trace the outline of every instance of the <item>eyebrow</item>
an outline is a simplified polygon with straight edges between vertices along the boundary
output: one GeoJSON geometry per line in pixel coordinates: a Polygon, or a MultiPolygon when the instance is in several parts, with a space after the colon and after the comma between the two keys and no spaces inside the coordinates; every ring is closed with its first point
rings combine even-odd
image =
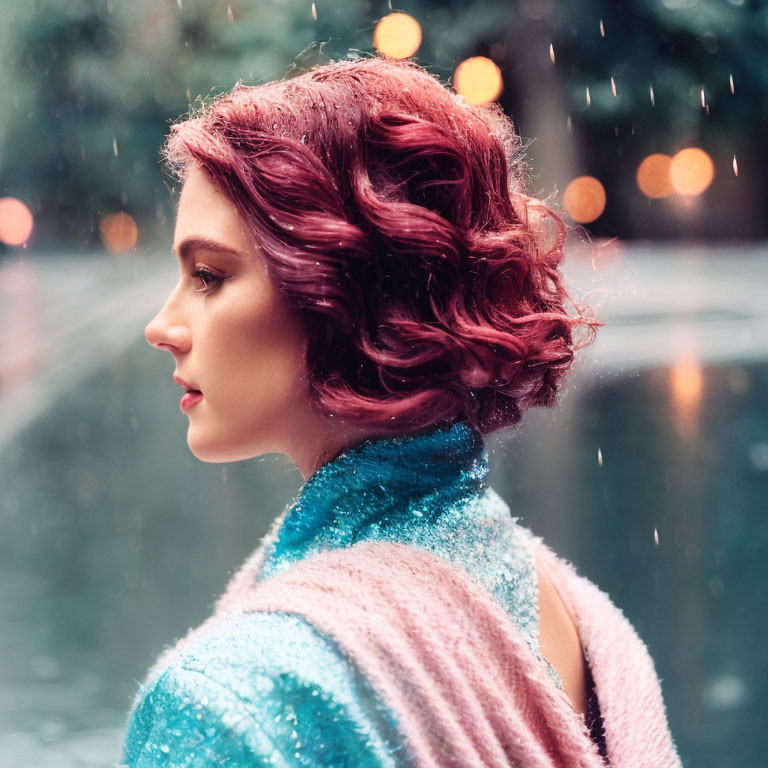
{"type": "Polygon", "coordinates": [[[177,255],[180,261],[184,262],[190,260],[194,251],[199,250],[205,250],[217,253],[233,255],[238,257],[242,257],[241,253],[235,249],[224,245],[216,241],[204,237],[196,236],[186,237],[179,245],[172,248],[172,252],[177,255]]]}

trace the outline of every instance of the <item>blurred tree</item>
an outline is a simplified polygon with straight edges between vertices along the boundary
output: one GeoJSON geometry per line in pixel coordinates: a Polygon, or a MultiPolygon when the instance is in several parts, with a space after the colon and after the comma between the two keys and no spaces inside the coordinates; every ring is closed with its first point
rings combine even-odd
{"type": "MultiPolygon", "coordinates": [[[[537,173],[532,191],[544,196],[576,175],[589,172],[602,180],[609,194],[606,212],[592,228],[597,233],[652,237],[697,233],[709,236],[767,236],[768,226],[759,207],[766,190],[766,152],[758,129],[765,119],[768,82],[768,4],[754,0],[642,0],[626,5],[606,0],[557,3],[552,0],[461,0],[412,0],[399,9],[416,16],[423,28],[423,42],[416,59],[447,81],[462,58],[479,54],[491,56],[502,68],[506,88],[500,99],[524,137],[531,137],[530,156],[537,173]],[[648,203],[634,184],[634,172],[641,159],[652,151],[669,153],[692,143],[705,147],[716,162],[715,184],[700,200],[669,199],[648,203]],[[733,154],[738,157],[739,179],[731,171],[733,154]]],[[[6,97],[0,117],[0,194],[25,198],[36,215],[35,245],[88,248],[98,243],[99,217],[123,209],[139,221],[140,245],[167,231],[169,196],[158,165],[158,151],[170,121],[187,111],[194,100],[229,88],[238,80],[255,83],[304,70],[315,63],[371,51],[375,22],[391,10],[387,0],[213,0],[72,0],[64,5],[53,0],[0,1],[0,84],[6,97]]]]}

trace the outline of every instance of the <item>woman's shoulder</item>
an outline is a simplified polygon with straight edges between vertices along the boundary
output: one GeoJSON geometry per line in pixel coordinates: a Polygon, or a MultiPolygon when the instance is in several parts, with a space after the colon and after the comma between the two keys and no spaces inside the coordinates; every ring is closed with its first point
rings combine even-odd
{"type": "Polygon", "coordinates": [[[331,639],[323,635],[298,615],[280,612],[251,612],[215,616],[159,660],[135,698],[124,743],[123,758],[125,766],[191,766],[215,764],[244,766],[281,763],[310,751],[312,760],[331,765],[393,765],[399,747],[396,724],[363,675],[331,639]]]}

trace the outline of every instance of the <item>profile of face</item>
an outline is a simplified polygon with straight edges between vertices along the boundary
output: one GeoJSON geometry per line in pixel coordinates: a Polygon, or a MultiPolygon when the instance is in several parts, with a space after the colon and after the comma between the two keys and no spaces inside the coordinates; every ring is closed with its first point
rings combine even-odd
{"type": "Polygon", "coordinates": [[[327,455],[339,450],[326,431],[324,421],[312,409],[306,384],[305,337],[300,320],[271,281],[255,240],[234,204],[212,182],[206,172],[194,168],[185,180],[179,201],[173,249],[179,261],[181,277],[165,303],[144,331],[150,345],[171,352],[176,364],[174,377],[183,387],[200,391],[201,397],[185,395],[179,405],[189,419],[187,442],[192,454],[206,462],[230,462],[270,453],[283,453],[292,457],[306,478],[327,455]]]}

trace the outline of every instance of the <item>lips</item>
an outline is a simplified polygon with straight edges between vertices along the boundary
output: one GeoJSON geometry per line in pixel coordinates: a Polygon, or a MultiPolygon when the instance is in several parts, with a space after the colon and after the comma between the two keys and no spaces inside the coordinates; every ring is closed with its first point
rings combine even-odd
{"type": "Polygon", "coordinates": [[[189,392],[201,394],[201,390],[197,388],[192,384],[182,379],[178,376],[174,375],[173,378],[175,382],[189,391],[189,392]]]}

